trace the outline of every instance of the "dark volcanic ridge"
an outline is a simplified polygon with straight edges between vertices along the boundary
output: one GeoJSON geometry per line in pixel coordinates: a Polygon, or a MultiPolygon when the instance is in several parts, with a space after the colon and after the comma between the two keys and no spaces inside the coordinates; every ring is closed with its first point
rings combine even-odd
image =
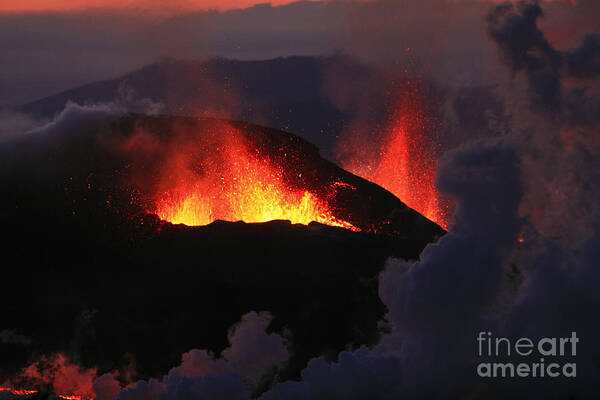
{"type": "Polygon", "coordinates": [[[227,331],[245,312],[267,310],[274,315],[270,330],[287,333],[292,357],[280,374],[283,379],[297,376],[308,360],[319,355],[335,357],[341,350],[376,343],[386,310],[378,295],[377,278],[388,256],[417,259],[422,249],[445,232],[378,186],[349,173],[320,157],[317,147],[291,134],[242,122],[162,116],[86,114],[80,109],[66,113],[39,131],[0,145],[0,181],[7,194],[0,199],[0,223],[9,235],[2,245],[6,283],[0,296],[5,312],[0,323],[0,330],[14,329],[32,341],[26,346],[1,343],[0,381],[13,376],[24,366],[44,354],[62,352],[86,367],[98,367],[100,372],[116,369],[134,360],[139,377],[158,377],[178,363],[182,353],[194,348],[209,349],[217,353],[227,347],[227,331]],[[284,165],[286,182],[325,199],[335,214],[363,231],[359,232],[312,223],[307,226],[281,221],[254,223],[216,221],[206,226],[191,227],[163,222],[149,210],[158,170],[174,143],[217,137],[230,129],[240,132],[259,157],[284,165]],[[127,146],[140,132],[154,144],[131,148],[127,146]],[[334,181],[343,183],[333,194],[328,189],[334,181]]]}

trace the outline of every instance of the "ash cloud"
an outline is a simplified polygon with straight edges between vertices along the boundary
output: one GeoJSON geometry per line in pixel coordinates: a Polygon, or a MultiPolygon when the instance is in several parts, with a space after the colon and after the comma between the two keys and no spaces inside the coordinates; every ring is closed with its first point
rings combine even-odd
{"type": "Polygon", "coordinates": [[[380,296],[389,309],[388,319],[392,329],[373,350],[364,349],[340,354],[338,363],[328,364],[321,359],[311,361],[302,374],[303,383],[283,383],[264,396],[266,400],[290,398],[304,399],[339,398],[359,399],[370,393],[370,398],[383,399],[408,398],[453,398],[467,392],[474,383],[473,337],[476,330],[490,328],[490,323],[485,320],[486,310],[496,299],[501,289],[503,268],[518,234],[521,222],[517,214],[520,192],[515,150],[505,143],[471,145],[449,153],[446,157],[439,181],[442,188],[455,195],[458,201],[455,222],[450,231],[435,244],[427,247],[421,256],[421,262],[413,263],[391,259],[380,279],[380,296]],[[502,222],[497,232],[490,233],[488,226],[502,222]]]}
{"type": "Polygon", "coordinates": [[[320,358],[311,360],[306,369],[302,371],[302,382],[284,382],[259,398],[262,400],[271,400],[288,399],[292,400],[325,399],[394,399],[403,398],[404,394],[402,380],[403,366],[398,358],[391,356],[381,356],[372,354],[369,350],[363,348],[353,352],[343,352],[339,354],[338,361],[331,364],[320,358]]]}
{"type": "Polygon", "coordinates": [[[541,6],[537,3],[526,4],[521,2],[519,5],[509,4],[504,4],[495,8],[488,17],[490,35],[499,47],[505,63],[515,72],[525,71],[529,77],[530,91],[534,101],[542,107],[555,107],[558,101],[559,85],[558,73],[562,63],[562,58],[560,53],[554,49],[546,39],[543,33],[537,26],[537,21],[543,14],[541,6]]]}
{"type": "Polygon", "coordinates": [[[600,120],[600,98],[595,94],[587,95],[592,88],[598,89],[598,82],[589,82],[583,86],[577,82],[568,84],[563,81],[569,78],[593,78],[600,74],[600,36],[596,33],[587,34],[578,48],[570,51],[561,51],[554,48],[538,26],[538,20],[544,16],[542,8],[538,2],[521,2],[516,4],[504,4],[496,7],[488,14],[489,34],[498,46],[505,64],[515,73],[524,72],[528,80],[530,98],[533,106],[543,111],[552,112],[561,111],[564,115],[561,119],[566,119],[568,124],[589,125],[597,124],[600,120]]]}
{"type": "MultiPolygon", "coordinates": [[[[550,237],[563,238],[563,245],[581,243],[577,235],[589,236],[598,215],[598,207],[591,203],[591,198],[599,196],[592,182],[598,179],[596,158],[600,150],[598,131],[600,108],[597,43],[598,33],[582,33],[582,42],[571,50],[557,50],[540,27],[545,13],[538,2],[520,2],[515,4],[504,4],[493,8],[488,15],[488,33],[498,48],[505,64],[517,83],[519,78],[525,78],[528,94],[525,102],[521,100],[518,83],[514,85],[517,89],[503,91],[501,95],[511,117],[510,134],[515,138],[524,166],[523,180],[525,185],[525,196],[521,209],[538,231],[550,237]]],[[[583,2],[581,7],[591,13],[591,3],[583,2]]],[[[549,11],[545,17],[553,18],[549,11]]]]}
{"type": "Polygon", "coordinates": [[[586,35],[579,47],[566,53],[569,74],[578,78],[593,78],[600,75],[600,33],[591,33],[586,35]]]}
{"type": "Polygon", "coordinates": [[[366,393],[375,399],[418,398],[446,399],[475,395],[479,398],[541,399],[549,397],[591,399],[597,392],[599,346],[593,338],[597,337],[600,325],[593,315],[600,299],[593,288],[600,283],[600,276],[595,265],[598,254],[598,231],[582,239],[584,250],[573,250],[539,234],[531,234],[523,245],[517,240],[530,223],[518,214],[523,192],[520,152],[512,140],[500,139],[469,144],[445,154],[438,180],[439,187],[457,200],[458,207],[449,233],[423,251],[420,262],[412,263],[391,259],[380,279],[380,296],[389,309],[388,321],[392,329],[375,348],[342,353],[337,363],[328,364],[322,359],[312,360],[302,374],[303,382],[284,382],[261,397],[267,400],[282,399],[359,398],[366,393]],[[577,361],[580,374],[576,380],[483,380],[477,377],[477,333],[490,331],[499,337],[520,338],[565,337],[575,330],[586,344],[580,346],[577,361]]]}

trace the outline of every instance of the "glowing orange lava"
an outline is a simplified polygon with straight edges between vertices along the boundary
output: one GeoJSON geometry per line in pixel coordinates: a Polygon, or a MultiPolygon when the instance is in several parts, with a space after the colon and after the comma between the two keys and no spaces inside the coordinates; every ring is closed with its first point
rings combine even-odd
{"type": "Polygon", "coordinates": [[[330,210],[326,202],[307,190],[289,188],[284,179],[283,169],[253,151],[236,132],[230,131],[223,135],[222,141],[212,154],[202,156],[200,160],[192,161],[193,156],[188,152],[176,152],[164,167],[162,189],[154,199],[155,213],[162,219],[176,224],[180,223],[192,226],[206,225],[216,220],[256,222],[264,222],[274,220],[288,220],[293,223],[308,224],[312,221],[358,231],[353,225],[334,216],[330,210]]]}
{"type": "Polygon", "coordinates": [[[38,393],[38,391],[34,390],[14,389],[4,387],[0,387],[0,392],[8,392],[14,395],[24,396],[38,393]]]}
{"type": "MultiPolygon", "coordinates": [[[[13,395],[20,396],[27,396],[39,393],[39,390],[13,389],[5,387],[0,387],[0,392],[8,392],[13,395]]],[[[67,400],[88,400],[92,398],[78,395],[57,395],[60,399],[67,400]]]]}
{"type": "MultiPolygon", "coordinates": [[[[352,156],[342,161],[343,168],[378,184],[391,192],[406,204],[447,230],[449,223],[448,204],[441,197],[435,186],[435,179],[439,152],[435,140],[430,136],[431,120],[428,114],[419,84],[412,81],[403,82],[399,91],[400,95],[394,103],[393,111],[382,135],[377,135],[380,147],[378,152],[367,154],[354,151],[352,156]]],[[[365,139],[355,139],[351,146],[373,147],[373,143],[361,143],[365,139]]]]}
{"type": "Polygon", "coordinates": [[[400,117],[395,121],[395,125],[390,130],[388,140],[382,152],[379,162],[373,172],[371,179],[394,194],[409,206],[446,229],[448,224],[446,210],[442,207],[439,194],[435,186],[436,160],[422,146],[421,138],[418,131],[414,131],[415,127],[400,117]]]}

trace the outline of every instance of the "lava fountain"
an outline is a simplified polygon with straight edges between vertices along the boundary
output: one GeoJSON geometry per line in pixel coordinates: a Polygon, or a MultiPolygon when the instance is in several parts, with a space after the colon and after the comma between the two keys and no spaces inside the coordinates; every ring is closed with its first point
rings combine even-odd
{"type": "Polygon", "coordinates": [[[326,201],[308,190],[291,187],[286,179],[286,172],[284,167],[275,163],[268,157],[255,149],[232,127],[222,132],[215,141],[208,143],[189,142],[172,151],[161,168],[159,188],[153,197],[152,204],[153,212],[163,220],[176,224],[195,226],[207,225],[216,220],[254,222],[265,222],[273,220],[288,220],[293,223],[308,224],[313,221],[328,225],[354,230],[358,230],[353,225],[334,216],[326,201]]]}
{"type": "Polygon", "coordinates": [[[351,156],[342,159],[342,167],[387,189],[406,204],[447,230],[449,223],[449,204],[441,196],[434,185],[440,148],[430,133],[436,123],[428,113],[423,89],[417,81],[406,79],[392,85],[394,96],[388,120],[381,132],[370,132],[366,139],[363,135],[351,135],[350,144],[344,143],[345,147],[349,146],[367,148],[377,148],[377,151],[367,153],[355,150],[345,152],[351,156]],[[372,143],[376,140],[377,144],[372,143]]]}

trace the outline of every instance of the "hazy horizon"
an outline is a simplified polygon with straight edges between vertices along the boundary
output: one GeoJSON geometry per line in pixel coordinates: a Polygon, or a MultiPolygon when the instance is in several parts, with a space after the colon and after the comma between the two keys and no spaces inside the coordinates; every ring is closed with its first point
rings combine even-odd
{"type": "MultiPolygon", "coordinates": [[[[405,1],[344,2],[302,1],[284,5],[260,4],[248,8],[223,11],[187,11],[172,15],[130,10],[89,9],[81,10],[0,13],[0,43],[4,50],[0,57],[0,106],[15,106],[96,81],[112,79],[166,57],[195,60],[217,57],[239,60],[264,60],[295,55],[320,56],[342,52],[365,63],[401,70],[409,65],[427,77],[441,77],[459,85],[492,84],[505,77],[504,72],[498,74],[498,59],[486,33],[484,17],[491,7],[490,2],[472,1],[449,2],[445,0],[405,1]]],[[[544,4],[548,14],[541,22],[550,40],[560,48],[574,46],[594,22],[589,9],[595,7],[590,0],[571,4],[560,3],[544,4]]]]}

